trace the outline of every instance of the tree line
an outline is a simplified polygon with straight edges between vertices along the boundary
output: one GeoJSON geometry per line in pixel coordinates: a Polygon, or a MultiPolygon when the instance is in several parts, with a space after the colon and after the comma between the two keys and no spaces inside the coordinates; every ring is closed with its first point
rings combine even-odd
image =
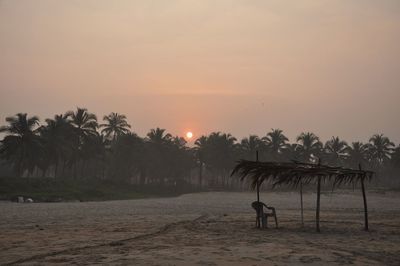
{"type": "Polygon", "coordinates": [[[14,177],[49,177],[57,179],[89,179],[112,180],[121,183],[125,182],[143,185],[154,184],[162,186],[186,184],[205,187],[234,187],[239,185],[235,180],[229,177],[235,162],[240,159],[255,160],[256,151],[258,151],[260,161],[289,161],[316,162],[320,160],[327,165],[357,168],[361,165],[365,169],[372,169],[381,175],[395,179],[400,172],[400,145],[396,146],[390,139],[382,134],[374,134],[367,143],[357,142],[348,143],[336,136],[323,143],[317,135],[311,132],[303,132],[297,136],[296,141],[291,144],[281,129],[273,129],[261,137],[254,135],[238,140],[231,134],[216,132],[198,138],[194,143],[194,147],[189,147],[185,139],[178,136],[173,136],[160,128],[151,129],[145,137],[140,137],[132,131],[125,115],[114,113],[104,116],[101,124],[96,115],[83,108],[57,115],[41,124],[37,116],[29,116],[24,112],[6,118],[6,125],[0,127],[0,132],[5,133],[5,137],[0,141],[0,159],[2,175],[9,170],[14,177]]]}

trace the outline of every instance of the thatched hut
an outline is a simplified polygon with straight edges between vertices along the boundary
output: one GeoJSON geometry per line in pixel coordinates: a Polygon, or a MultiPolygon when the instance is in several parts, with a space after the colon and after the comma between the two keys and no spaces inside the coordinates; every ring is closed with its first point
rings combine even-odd
{"type": "Polygon", "coordinates": [[[263,182],[267,182],[271,183],[273,187],[285,185],[294,187],[296,188],[305,184],[315,183],[317,187],[316,226],[317,232],[320,232],[320,223],[319,219],[320,209],[320,204],[321,182],[332,182],[334,187],[343,184],[352,184],[361,183],[362,192],[364,204],[365,230],[368,230],[368,216],[367,203],[364,184],[366,180],[370,181],[374,172],[362,170],[360,165],[358,170],[346,168],[329,166],[320,164],[302,163],[296,161],[288,162],[265,162],[242,160],[237,163],[231,175],[240,177],[242,181],[246,178],[250,178],[252,188],[257,190],[257,199],[259,202],[259,188],[263,182]]]}

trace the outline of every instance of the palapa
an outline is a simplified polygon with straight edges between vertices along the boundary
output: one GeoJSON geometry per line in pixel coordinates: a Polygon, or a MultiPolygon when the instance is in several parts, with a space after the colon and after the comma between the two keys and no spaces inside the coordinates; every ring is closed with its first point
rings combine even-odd
{"type": "Polygon", "coordinates": [[[262,162],[256,161],[240,160],[233,170],[231,176],[238,175],[242,181],[246,178],[251,178],[251,185],[253,189],[258,188],[265,182],[270,182],[273,188],[277,186],[289,186],[297,188],[300,185],[313,183],[317,183],[317,198],[316,221],[316,230],[320,232],[319,222],[321,181],[332,181],[334,187],[344,184],[355,184],[360,182],[363,196],[365,220],[365,230],[368,230],[368,214],[365,190],[364,181],[370,181],[375,172],[362,170],[360,165],[358,170],[340,167],[335,167],[319,164],[303,163],[295,161],[289,162],[262,162]]]}

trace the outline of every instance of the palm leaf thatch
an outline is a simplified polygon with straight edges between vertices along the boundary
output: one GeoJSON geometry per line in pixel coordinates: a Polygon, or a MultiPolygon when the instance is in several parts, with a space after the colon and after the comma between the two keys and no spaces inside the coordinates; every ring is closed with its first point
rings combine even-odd
{"type": "Polygon", "coordinates": [[[317,179],[322,179],[325,181],[333,181],[334,186],[345,184],[356,183],[362,180],[370,180],[373,175],[373,171],[357,170],[347,168],[327,166],[327,165],[304,163],[295,161],[289,162],[261,162],[244,160],[240,160],[232,171],[231,176],[238,175],[243,180],[247,177],[251,178],[251,185],[253,189],[265,182],[271,182],[273,187],[284,185],[296,187],[301,183],[306,184],[319,181],[317,179]]]}
{"type": "MultiPolygon", "coordinates": [[[[373,176],[374,172],[361,170],[361,165],[358,170],[346,168],[329,166],[319,164],[301,163],[296,161],[288,162],[262,162],[256,161],[240,160],[232,171],[231,176],[238,175],[242,181],[248,176],[251,180],[251,184],[253,189],[257,188],[257,201],[259,201],[259,188],[263,182],[270,182],[273,187],[283,185],[296,187],[300,185],[300,193],[302,194],[302,184],[317,183],[316,225],[316,230],[320,233],[320,205],[321,181],[333,181],[333,185],[336,186],[343,184],[348,184],[360,182],[363,196],[365,223],[365,230],[368,231],[368,213],[366,195],[365,191],[364,180],[370,180],[373,176]]],[[[301,196],[301,207],[302,206],[302,195],[301,196]]],[[[303,214],[303,206],[302,211],[303,214]]]]}

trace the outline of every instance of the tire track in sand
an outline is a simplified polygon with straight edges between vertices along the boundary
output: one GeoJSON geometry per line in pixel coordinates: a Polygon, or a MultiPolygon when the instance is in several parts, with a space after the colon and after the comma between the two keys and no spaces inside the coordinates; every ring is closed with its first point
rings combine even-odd
{"type": "Polygon", "coordinates": [[[108,242],[95,245],[90,245],[70,248],[51,252],[40,254],[34,255],[29,257],[23,258],[10,262],[0,265],[4,266],[17,265],[23,263],[29,262],[63,254],[67,254],[73,252],[91,249],[107,246],[116,246],[120,245],[125,242],[144,239],[154,237],[167,232],[174,228],[184,225],[190,225],[195,223],[198,221],[208,217],[208,215],[202,215],[192,220],[184,220],[167,224],[155,231],[150,233],[138,235],[134,237],[127,238],[108,242]]]}

